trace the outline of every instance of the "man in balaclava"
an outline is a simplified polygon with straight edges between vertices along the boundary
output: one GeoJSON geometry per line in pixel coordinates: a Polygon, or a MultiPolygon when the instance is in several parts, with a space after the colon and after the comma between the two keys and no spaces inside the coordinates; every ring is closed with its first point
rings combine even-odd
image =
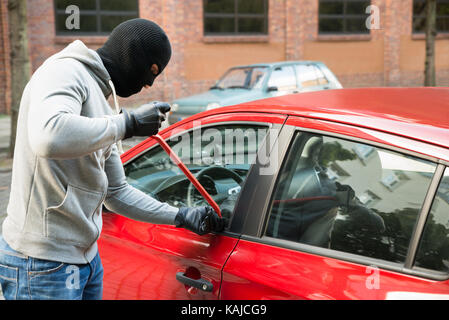
{"type": "Polygon", "coordinates": [[[111,211],[139,221],[182,227],[201,235],[213,231],[222,231],[224,221],[209,207],[177,208],[158,201],[128,184],[116,145],[120,140],[134,136],[150,136],[157,133],[170,107],[166,102],[148,103],[132,111],[113,112],[106,99],[112,94],[118,110],[116,94],[126,98],[150,86],[167,65],[171,56],[170,43],[164,31],[153,22],[142,19],[134,19],[122,23],[114,29],[104,46],[96,51],[89,49],[79,39],[48,59],[36,70],[23,92],[18,122],[10,198],[0,240],[0,285],[5,299],[102,299],[103,269],[96,244],[102,229],[102,205],[111,211]]]}
{"type": "Polygon", "coordinates": [[[116,27],[111,34],[104,46],[97,50],[115,86],[117,94],[122,97],[128,97],[139,92],[146,85],[151,86],[156,78],[164,69],[168,63],[171,57],[171,47],[168,38],[162,29],[156,23],[143,19],[133,19],[125,22],[116,27]],[[157,69],[152,69],[153,64],[157,65],[157,69]]]}

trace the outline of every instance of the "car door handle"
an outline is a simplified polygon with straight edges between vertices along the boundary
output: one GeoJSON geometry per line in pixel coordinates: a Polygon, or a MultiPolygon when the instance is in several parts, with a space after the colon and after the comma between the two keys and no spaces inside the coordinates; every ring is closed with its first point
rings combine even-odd
{"type": "Polygon", "coordinates": [[[213,284],[210,282],[203,279],[193,279],[189,277],[185,276],[186,275],[182,272],[178,272],[177,274],[176,272],[176,279],[182,283],[191,287],[193,287],[199,289],[203,291],[210,292],[213,290],[213,284]]]}

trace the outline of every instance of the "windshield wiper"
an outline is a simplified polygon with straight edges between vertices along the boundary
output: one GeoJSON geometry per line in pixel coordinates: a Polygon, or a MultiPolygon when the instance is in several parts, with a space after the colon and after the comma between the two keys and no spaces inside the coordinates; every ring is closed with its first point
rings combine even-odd
{"type": "Polygon", "coordinates": [[[208,89],[210,90],[216,89],[223,90],[225,89],[219,86],[215,85],[211,87],[208,89]]]}
{"type": "Polygon", "coordinates": [[[227,87],[227,89],[240,88],[244,89],[248,89],[250,88],[246,86],[234,85],[235,86],[231,86],[227,87]]]}

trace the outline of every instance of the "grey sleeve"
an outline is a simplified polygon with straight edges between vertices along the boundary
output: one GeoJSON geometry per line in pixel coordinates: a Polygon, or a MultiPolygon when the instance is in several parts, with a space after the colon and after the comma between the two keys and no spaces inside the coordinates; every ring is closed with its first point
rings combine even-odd
{"type": "Polygon", "coordinates": [[[108,210],[135,220],[158,224],[169,224],[173,225],[175,217],[179,209],[175,207],[171,206],[166,203],[162,203],[128,184],[125,176],[124,169],[116,147],[114,144],[110,157],[106,160],[105,167],[105,171],[109,182],[107,195],[104,204],[108,210]]]}
{"type": "Polygon", "coordinates": [[[100,149],[108,147],[124,137],[125,129],[125,120],[123,115],[113,115],[95,118],[81,116],[81,109],[89,94],[89,89],[83,80],[86,75],[75,62],[67,62],[67,58],[59,61],[55,61],[39,70],[34,76],[29,85],[30,95],[29,94],[28,135],[32,150],[40,157],[58,159],[71,159],[87,155],[100,149]]]}

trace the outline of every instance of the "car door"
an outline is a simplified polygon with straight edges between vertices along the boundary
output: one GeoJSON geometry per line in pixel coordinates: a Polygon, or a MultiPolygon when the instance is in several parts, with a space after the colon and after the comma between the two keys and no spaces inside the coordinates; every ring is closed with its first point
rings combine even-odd
{"type": "MultiPolygon", "coordinates": [[[[241,189],[246,185],[246,177],[250,171],[259,146],[264,144],[266,135],[283,124],[285,116],[241,112],[237,114],[229,114],[198,118],[194,121],[180,123],[162,132],[162,136],[220,206],[227,225],[224,232],[200,236],[184,229],[168,225],[159,225],[135,221],[113,213],[104,212],[102,236],[99,241],[99,248],[104,267],[104,299],[217,299],[220,291],[222,267],[238,241],[238,228],[232,227],[230,222],[234,215],[233,210],[241,189]]],[[[150,138],[122,156],[128,183],[159,200],[177,207],[208,205],[205,201],[190,183],[181,171],[170,161],[169,156],[150,138]]]]}
{"type": "MultiPolygon", "coordinates": [[[[272,153],[270,158],[279,169],[270,177],[262,177],[265,187],[257,190],[244,190],[241,196],[247,199],[264,199],[246,205],[249,211],[241,238],[224,267],[221,294],[223,299],[449,299],[449,225],[448,171],[439,159],[429,156],[433,151],[449,159],[448,150],[387,134],[329,122],[290,117],[279,136],[277,152],[272,153]],[[406,151],[416,149],[421,153],[406,151]]],[[[254,169],[248,178],[248,183],[260,179],[254,169]]]]}

